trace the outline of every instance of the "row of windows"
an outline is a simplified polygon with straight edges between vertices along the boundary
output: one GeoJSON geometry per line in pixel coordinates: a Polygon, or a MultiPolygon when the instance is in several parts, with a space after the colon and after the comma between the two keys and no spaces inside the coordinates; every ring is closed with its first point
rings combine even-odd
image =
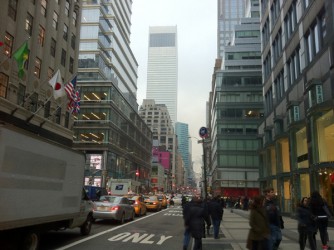
{"type": "MultiPolygon", "coordinates": [[[[18,0],[12,0],[8,1],[8,16],[14,20],[15,21],[16,21],[17,11],[18,0]]],[[[46,17],[47,15],[47,9],[48,1],[46,0],[40,0],[41,8],[41,12],[42,16],[46,17]]],[[[64,12],[67,17],[69,17],[70,11],[70,0],[65,0],[65,7],[64,12]]],[[[56,30],[57,29],[58,17],[58,13],[54,12],[53,15],[53,26],[56,30]]],[[[73,11],[72,16],[72,21],[74,26],[78,25],[77,24],[77,12],[75,11],[73,11]]],[[[33,2],[31,3],[35,4],[35,0],[33,0],[33,2]]]]}
{"type": "Polygon", "coordinates": [[[243,92],[239,93],[233,92],[234,93],[224,92],[217,92],[216,101],[219,102],[261,102],[263,101],[262,92],[261,93],[243,92]]]}

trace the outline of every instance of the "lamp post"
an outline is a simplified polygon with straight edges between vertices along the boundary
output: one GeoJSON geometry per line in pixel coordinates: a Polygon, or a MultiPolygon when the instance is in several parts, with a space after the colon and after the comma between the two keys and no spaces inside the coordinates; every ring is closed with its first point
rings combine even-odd
{"type": "Polygon", "coordinates": [[[204,191],[203,196],[204,194],[204,199],[206,200],[208,195],[207,194],[208,185],[207,184],[207,174],[206,153],[206,149],[204,143],[206,142],[205,139],[207,136],[208,135],[202,136],[201,131],[200,133],[202,139],[198,139],[197,137],[187,137],[189,138],[193,138],[197,139],[197,144],[202,143],[203,155],[203,177],[204,191]]]}

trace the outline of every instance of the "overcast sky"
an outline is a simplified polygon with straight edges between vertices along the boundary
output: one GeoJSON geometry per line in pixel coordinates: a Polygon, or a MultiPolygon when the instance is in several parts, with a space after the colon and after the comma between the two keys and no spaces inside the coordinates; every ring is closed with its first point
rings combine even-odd
{"type": "MultiPolygon", "coordinates": [[[[137,94],[138,104],[142,105],[142,100],[146,98],[147,61],[148,49],[148,35],[150,26],[177,26],[178,44],[178,122],[188,123],[190,136],[199,138],[199,128],[206,125],[206,106],[211,88],[211,82],[215,60],[217,53],[217,0],[134,0],[132,5],[131,30],[131,48],[139,65],[138,69],[137,94]]],[[[202,145],[197,143],[197,138],[192,139],[192,151],[195,171],[199,173],[202,165],[202,145]]]]}

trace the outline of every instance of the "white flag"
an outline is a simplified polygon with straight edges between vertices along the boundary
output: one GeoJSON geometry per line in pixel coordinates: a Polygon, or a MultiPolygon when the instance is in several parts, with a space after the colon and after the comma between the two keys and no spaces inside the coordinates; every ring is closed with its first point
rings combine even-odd
{"type": "Polygon", "coordinates": [[[49,84],[52,86],[53,90],[53,95],[55,99],[57,99],[66,95],[66,93],[64,89],[64,87],[62,83],[61,74],[59,68],[56,73],[54,75],[49,81],[49,84]]]}

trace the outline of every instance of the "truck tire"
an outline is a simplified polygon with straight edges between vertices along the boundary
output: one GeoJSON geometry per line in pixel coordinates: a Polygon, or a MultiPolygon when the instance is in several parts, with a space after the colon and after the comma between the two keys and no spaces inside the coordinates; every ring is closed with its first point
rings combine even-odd
{"type": "Polygon", "coordinates": [[[40,242],[40,236],[38,232],[31,230],[33,231],[28,231],[23,235],[23,239],[21,244],[21,248],[19,249],[28,250],[37,250],[40,242]]]}
{"type": "Polygon", "coordinates": [[[82,226],[80,227],[80,231],[81,235],[89,235],[90,233],[93,222],[93,218],[91,214],[89,215],[88,215],[86,220],[82,226]]]}

